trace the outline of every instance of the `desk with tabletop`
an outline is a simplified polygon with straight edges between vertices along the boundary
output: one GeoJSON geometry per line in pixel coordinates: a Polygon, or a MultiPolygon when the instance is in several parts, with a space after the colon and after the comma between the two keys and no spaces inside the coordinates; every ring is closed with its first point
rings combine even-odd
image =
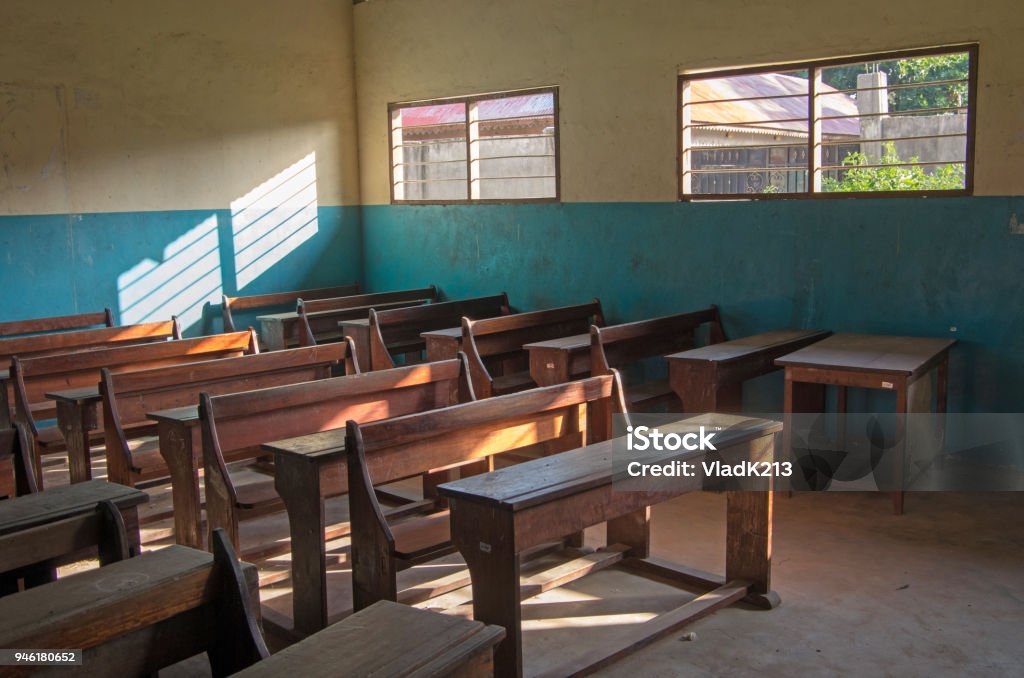
{"type": "MultiPolygon", "coordinates": [[[[902,430],[905,423],[899,415],[932,411],[931,372],[936,373],[935,412],[944,414],[947,408],[948,370],[949,351],[956,341],[951,339],[841,333],[776,359],[776,364],[785,368],[785,415],[803,412],[820,412],[823,408],[825,386],[832,385],[839,388],[837,410],[841,416],[846,410],[846,387],[853,387],[894,391],[896,396],[897,426],[902,430]]],[[[894,512],[901,515],[903,508],[903,442],[893,457],[895,479],[900,488],[892,492],[894,512]]],[[[788,426],[784,449],[789,454],[788,426]]],[[[897,441],[902,439],[902,433],[897,431],[897,441]]]]}
{"type": "Polygon", "coordinates": [[[523,348],[529,352],[529,366],[531,378],[540,386],[545,386],[567,382],[573,379],[589,375],[591,370],[591,335],[587,333],[524,344],[523,348]]]}
{"type": "Polygon", "coordinates": [[[90,449],[93,442],[101,442],[93,439],[93,433],[98,427],[97,406],[103,401],[98,386],[69,389],[45,393],[47,398],[56,402],[57,425],[64,438],[68,456],[70,482],[74,484],[90,480],[92,476],[90,449]]]}
{"type": "Polygon", "coordinates": [[[359,369],[364,372],[372,370],[372,363],[370,353],[370,334],[369,319],[364,317],[343,320],[338,323],[342,337],[351,337],[355,350],[359,369]]]}
{"type": "Polygon", "coordinates": [[[740,412],[743,382],[780,369],[774,363],[776,358],[824,339],[831,333],[823,330],[786,329],[767,332],[734,340],[717,343],[673,354],[667,356],[670,386],[679,398],[684,412],[740,412]]]}
{"type": "MultiPolygon", "coordinates": [[[[609,548],[626,552],[622,564],[639,573],[679,582],[709,591],[682,606],[628,630],[601,655],[578,658],[549,672],[551,676],[591,671],[629,653],[646,642],[740,599],[769,609],[779,602],[770,588],[772,491],[766,479],[766,491],[729,492],[727,502],[726,572],[723,578],[649,557],[650,506],[703,487],[703,477],[680,478],[651,490],[625,491],[614,488],[613,481],[626,477],[626,459],[612,460],[612,440],[441,485],[438,491],[450,501],[452,540],[468,564],[472,580],[474,619],[506,628],[507,636],[495,654],[496,676],[522,676],[522,640],[520,598],[520,554],[537,545],[551,542],[606,521],[609,548]]],[[[724,427],[714,441],[723,460],[771,460],[781,423],[732,415],[706,414],[661,427],[661,431],[690,431],[699,425],[724,427]]],[[[706,452],[667,453],[663,459],[696,462],[698,470],[706,452]]]]}

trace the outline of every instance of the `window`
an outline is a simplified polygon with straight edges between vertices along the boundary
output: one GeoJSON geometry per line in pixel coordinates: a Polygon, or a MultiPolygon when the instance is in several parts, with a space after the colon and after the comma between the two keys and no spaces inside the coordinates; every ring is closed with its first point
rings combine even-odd
{"type": "Polygon", "coordinates": [[[972,192],[977,59],[977,45],[963,45],[787,65],[684,75],[679,77],[679,187],[681,199],[907,195],[963,195],[972,192]]]}
{"type": "Polygon", "coordinates": [[[556,87],[524,91],[401,104],[389,105],[391,140],[390,154],[392,203],[428,203],[554,201],[559,198],[558,153],[558,101],[556,87]]]}

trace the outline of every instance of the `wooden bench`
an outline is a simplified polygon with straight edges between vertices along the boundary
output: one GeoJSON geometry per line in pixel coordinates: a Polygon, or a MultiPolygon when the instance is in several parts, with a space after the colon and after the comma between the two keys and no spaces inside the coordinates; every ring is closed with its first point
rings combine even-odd
{"type": "MultiPolygon", "coordinates": [[[[197,409],[200,393],[229,393],[328,378],[344,364],[346,370],[355,370],[351,346],[345,342],[331,346],[303,348],[116,374],[103,369],[100,390],[102,397],[108,480],[130,486],[170,477],[174,504],[175,530],[182,530],[192,544],[199,541],[200,508],[198,471],[202,463],[201,449],[198,426],[177,426],[184,418],[198,424],[197,409]],[[161,418],[152,415],[167,410],[161,418]]],[[[166,516],[155,513],[147,519],[155,520],[166,516]]]]}
{"type": "MultiPolygon", "coordinates": [[[[590,332],[590,362],[592,375],[607,374],[612,367],[620,370],[631,363],[649,358],[692,348],[695,342],[695,331],[702,325],[708,324],[708,345],[726,341],[717,306],[711,306],[697,311],[605,327],[592,326],[590,332]]],[[[627,373],[624,386],[625,399],[631,410],[641,410],[676,398],[668,379],[631,382],[627,373]]]]}
{"type": "Polygon", "coordinates": [[[359,283],[351,283],[343,286],[291,291],[256,295],[230,297],[224,294],[221,306],[224,332],[231,332],[236,331],[236,325],[232,312],[243,311],[251,312],[257,309],[265,310],[278,308],[282,310],[294,308],[299,299],[319,299],[359,294],[359,283]]]}
{"type": "Polygon", "coordinates": [[[13,357],[27,358],[108,348],[116,346],[164,341],[181,338],[180,327],[176,319],[172,317],[171,321],[140,324],[136,325],[67,332],[25,337],[0,338],[0,427],[12,426],[14,398],[9,368],[13,357]]]}
{"type": "Polygon", "coordinates": [[[316,300],[299,299],[296,312],[298,319],[296,326],[299,345],[313,345],[319,342],[338,340],[342,335],[338,324],[343,320],[357,318],[368,318],[369,312],[374,309],[382,310],[415,306],[428,303],[436,299],[437,295],[436,287],[432,285],[426,288],[386,292],[316,300]]]}
{"type": "Polygon", "coordinates": [[[524,344],[586,333],[591,325],[605,325],[600,302],[596,297],[591,303],[478,320],[462,319],[462,346],[468,357],[475,392],[478,398],[485,398],[519,391],[536,385],[529,372],[529,352],[523,348],[524,344]]]}
{"type": "MultiPolygon", "coordinates": [[[[115,678],[154,674],[158,670],[205,652],[214,676],[227,676],[269,656],[260,628],[260,613],[256,567],[238,561],[228,541],[218,535],[213,541],[213,554],[176,545],[57,580],[58,581],[0,599],[0,648],[51,649],[71,648],[84,650],[80,670],[90,676],[115,678]]],[[[5,667],[4,676],[29,675],[39,666],[5,667]]]]}
{"type": "MultiPolygon", "coordinates": [[[[0,499],[11,498],[18,495],[20,482],[18,476],[22,472],[18,467],[19,461],[16,454],[20,452],[20,446],[16,447],[17,431],[12,428],[0,428],[0,499]]],[[[20,493],[28,493],[27,488],[20,493]]]]}
{"type": "Polygon", "coordinates": [[[768,332],[667,355],[670,386],[680,399],[683,412],[741,412],[743,382],[780,369],[775,363],[775,359],[828,337],[832,332],[821,330],[802,330],[789,329],[768,332]]]}
{"type": "Polygon", "coordinates": [[[139,554],[140,541],[138,525],[137,507],[148,500],[147,495],[141,491],[102,481],[91,481],[80,484],[60,487],[0,502],[0,596],[18,591],[18,580],[23,579],[25,588],[54,580],[56,566],[98,555],[101,565],[139,554]]]}
{"type": "Polygon", "coordinates": [[[97,388],[101,369],[106,368],[113,373],[237,356],[257,352],[255,332],[247,331],[188,339],[106,348],[76,353],[60,354],[24,359],[16,356],[11,363],[15,395],[15,423],[21,434],[21,443],[30,451],[37,470],[41,470],[42,455],[67,450],[71,482],[80,482],[91,478],[90,445],[102,441],[102,433],[97,430],[96,404],[100,401],[97,388]],[[44,420],[57,418],[57,425],[42,425],[44,420]],[[47,397],[58,392],[60,397],[47,397]]]}
{"type": "MultiPolygon", "coordinates": [[[[302,629],[305,633],[322,627],[325,622],[319,613],[324,603],[325,541],[349,534],[348,523],[327,527],[324,516],[323,498],[344,494],[349,488],[341,461],[344,449],[333,449],[324,454],[278,453],[275,457],[274,483],[241,487],[233,482],[226,462],[268,454],[262,445],[287,438],[331,431],[333,440],[343,440],[345,423],[350,420],[369,421],[444,407],[473,399],[464,358],[319,381],[314,383],[217,396],[203,395],[200,408],[203,430],[207,519],[210,528],[224,528],[237,547],[240,539],[239,522],[247,511],[256,515],[286,507],[290,523],[294,597],[297,621],[312,608],[318,622],[302,629]],[[327,477],[320,479],[321,469],[327,477]]],[[[416,506],[404,506],[399,511],[417,510],[416,506]]]]}
{"type": "Polygon", "coordinates": [[[389,310],[371,310],[369,316],[369,351],[361,354],[369,357],[371,371],[396,367],[392,353],[405,355],[406,364],[423,361],[422,353],[426,348],[426,341],[420,334],[426,331],[459,327],[463,317],[478,319],[507,315],[511,313],[506,293],[492,296],[481,297],[389,310]]]}
{"type": "Polygon", "coordinates": [[[390,678],[483,678],[493,675],[493,649],[505,636],[503,629],[454,616],[415,608],[387,601],[380,602],[297,643],[237,674],[238,678],[278,678],[282,676],[302,676],[306,678],[331,678],[340,675],[342,665],[346,676],[386,676],[390,678]]]}
{"type": "Polygon", "coordinates": [[[360,610],[379,600],[398,600],[397,572],[453,551],[447,510],[393,525],[387,522],[372,487],[419,475],[426,470],[475,462],[528,446],[544,445],[551,454],[610,438],[612,405],[619,397],[617,374],[611,374],[497,397],[438,410],[368,423],[348,422],[346,435],[352,551],[352,581],[354,610],[360,610]]]}
{"type": "Polygon", "coordinates": [[[507,635],[495,653],[495,675],[516,677],[523,674],[520,600],[533,593],[519,578],[523,552],[594,525],[607,523],[607,546],[590,555],[589,567],[574,568],[559,579],[559,585],[611,564],[619,564],[640,575],[702,591],[698,597],[639,624],[623,624],[615,634],[608,634],[600,648],[584,653],[566,647],[564,663],[547,669],[541,674],[553,677],[587,675],[615,660],[722,607],[743,600],[763,608],[774,608],[780,600],[770,587],[771,563],[771,479],[765,479],[758,490],[728,492],[724,577],[649,556],[651,506],[690,491],[708,487],[701,462],[714,457],[726,464],[774,460],[775,439],[782,427],[778,422],[731,415],[710,414],[659,426],[663,432],[696,434],[701,426],[714,431],[716,451],[679,451],[643,458],[643,462],[663,464],[679,461],[694,464],[694,475],[667,479],[648,478],[641,481],[628,475],[629,464],[637,461],[621,446],[613,455],[613,441],[599,442],[590,446],[443,485],[438,490],[451,499],[451,535],[472,573],[473,619],[505,627],[507,635]]]}
{"type": "Polygon", "coordinates": [[[45,333],[84,329],[97,326],[111,327],[114,325],[112,313],[108,307],[99,312],[47,317],[13,321],[0,322],[0,337],[9,337],[17,335],[36,335],[45,333]]]}

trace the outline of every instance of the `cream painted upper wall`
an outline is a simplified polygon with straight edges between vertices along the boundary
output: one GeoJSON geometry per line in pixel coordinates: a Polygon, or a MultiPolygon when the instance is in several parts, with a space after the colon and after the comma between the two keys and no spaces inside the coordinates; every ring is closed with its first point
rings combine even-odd
{"type": "Polygon", "coordinates": [[[560,85],[562,195],[565,201],[672,201],[676,199],[676,75],[682,70],[773,63],[979,40],[980,44],[975,193],[1020,196],[1024,188],[1024,60],[1019,53],[1024,42],[1024,16],[1020,0],[865,0],[855,3],[764,2],[760,0],[540,0],[374,0],[355,7],[356,69],[362,199],[367,205],[389,202],[386,103],[546,85],[560,85]]]}
{"type": "Polygon", "coordinates": [[[0,5],[0,150],[4,155],[0,184],[0,214],[11,214],[223,208],[307,155],[316,153],[318,201],[321,205],[355,204],[359,199],[352,54],[352,6],[349,0],[103,0],[4,0],[0,5]]]}

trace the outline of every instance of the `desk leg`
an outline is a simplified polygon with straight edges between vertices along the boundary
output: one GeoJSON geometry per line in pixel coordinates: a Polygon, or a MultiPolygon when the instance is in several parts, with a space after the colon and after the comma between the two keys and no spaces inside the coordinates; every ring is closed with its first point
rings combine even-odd
{"type": "Polygon", "coordinates": [[[780,601],[777,594],[772,591],[770,585],[772,538],[772,513],[773,491],[739,491],[727,493],[726,581],[745,580],[752,582],[746,601],[768,609],[778,606],[780,601]]]}
{"type": "Polygon", "coordinates": [[[294,630],[301,635],[309,635],[326,627],[328,621],[326,567],[325,520],[324,502],[321,496],[320,470],[317,464],[295,459],[278,453],[275,457],[275,488],[285,504],[290,528],[294,630]]]}
{"type": "Polygon", "coordinates": [[[269,351],[280,350],[285,347],[284,328],[281,322],[275,322],[261,321],[260,337],[263,343],[264,348],[269,351]]]}
{"type": "Polygon", "coordinates": [[[91,479],[91,466],[89,436],[89,432],[97,427],[95,403],[81,406],[67,401],[57,401],[58,425],[64,438],[68,454],[70,482],[75,483],[83,482],[91,479]]]}
{"type": "Polygon", "coordinates": [[[369,335],[369,326],[364,326],[350,325],[342,328],[352,340],[356,351],[357,363],[360,371],[367,372],[373,370],[373,359],[371,355],[371,349],[369,335]]]}
{"type": "Polygon", "coordinates": [[[898,488],[891,493],[893,504],[893,511],[895,515],[902,515],[904,508],[904,495],[903,491],[904,477],[904,459],[909,448],[906,438],[907,432],[907,424],[906,417],[909,411],[910,395],[909,391],[913,386],[903,383],[897,390],[896,414],[897,418],[896,431],[897,448],[893,456],[893,480],[898,488]]]}
{"type": "Polygon", "coordinates": [[[529,368],[531,377],[538,386],[547,386],[564,383],[570,381],[568,353],[560,350],[540,350],[534,349],[529,351],[529,368]]]}
{"type": "Polygon", "coordinates": [[[196,461],[195,452],[201,444],[199,426],[191,426],[188,431],[182,431],[180,427],[161,422],[158,425],[159,450],[168,468],[172,486],[172,495],[176,543],[198,549],[203,548],[203,538],[201,532],[201,503],[199,490],[198,467],[196,461]]]}
{"type": "Polygon", "coordinates": [[[644,558],[649,557],[651,507],[646,507],[640,510],[616,518],[607,522],[607,545],[622,544],[630,547],[629,557],[644,558]]]}
{"type": "Polygon", "coordinates": [[[474,619],[489,624],[496,624],[506,629],[506,637],[495,649],[494,660],[495,676],[503,678],[522,676],[522,643],[519,570],[519,561],[514,542],[514,524],[512,514],[495,508],[453,499],[451,503],[452,539],[469,567],[472,584],[474,619]]]}
{"type": "Polygon", "coordinates": [[[689,413],[708,412],[740,412],[742,404],[742,383],[719,384],[716,364],[711,362],[693,362],[672,360],[669,365],[669,373],[670,385],[681,402],[681,411],[689,413]]]}

